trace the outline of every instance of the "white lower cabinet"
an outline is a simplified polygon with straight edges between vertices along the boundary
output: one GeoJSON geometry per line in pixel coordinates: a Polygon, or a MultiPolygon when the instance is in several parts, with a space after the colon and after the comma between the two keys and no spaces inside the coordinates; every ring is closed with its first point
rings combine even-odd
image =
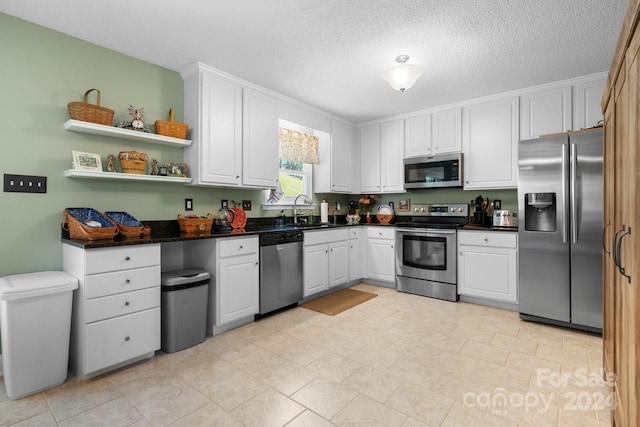
{"type": "Polygon", "coordinates": [[[349,282],[353,282],[361,279],[363,276],[366,258],[362,255],[364,245],[362,241],[363,240],[362,227],[353,227],[349,229],[348,241],[349,249],[349,282]]]}
{"type": "Polygon", "coordinates": [[[485,231],[468,231],[460,230],[457,235],[458,239],[458,294],[511,303],[518,303],[517,286],[517,233],[513,232],[485,231]]]}
{"type": "Polygon", "coordinates": [[[81,378],[93,376],[152,355],[161,346],[160,313],[160,287],[161,277],[159,244],[150,244],[120,247],[85,249],[63,243],[63,269],[79,279],[79,287],[74,293],[71,333],[70,367],[81,378]]]}
{"type": "Polygon", "coordinates": [[[368,226],[367,229],[367,258],[368,262],[367,273],[367,278],[390,282],[395,282],[395,228],[392,227],[386,228],[382,226],[368,226]]]}
{"type": "Polygon", "coordinates": [[[259,312],[259,236],[249,236],[247,237],[231,237],[190,241],[184,245],[184,268],[201,268],[210,273],[211,277],[208,299],[207,327],[206,331],[207,335],[216,335],[254,320],[254,315],[259,312]]]}
{"type": "Polygon", "coordinates": [[[303,261],[304,265],[304,297],[311,295],[348,282],[349,278],[349,257],[348,234],[347,229],[332,229],[334,230],[310,231],[304,233],[303,261]]]}

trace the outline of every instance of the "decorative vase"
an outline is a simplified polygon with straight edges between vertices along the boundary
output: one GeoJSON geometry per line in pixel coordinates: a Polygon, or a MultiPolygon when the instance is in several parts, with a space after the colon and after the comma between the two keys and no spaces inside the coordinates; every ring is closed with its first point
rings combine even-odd
{"type": "Polygon", "coordinates": [[[367,223],[371,223],[372,219],[370,215],[370,212],[367,212],[366,221],[367,223]]]}

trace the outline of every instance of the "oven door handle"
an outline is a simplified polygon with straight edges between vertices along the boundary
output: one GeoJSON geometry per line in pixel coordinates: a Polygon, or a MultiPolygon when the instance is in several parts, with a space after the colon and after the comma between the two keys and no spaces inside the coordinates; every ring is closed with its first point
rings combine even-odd
{"type": "Polygon", "coordinates": [[[453,235],[457,234],[455,230],[437,230],[431,229],[427,230],[423,228],[422,229],[418,228],[414,229],[410,228],[403,228],[402,230],[396,229],[397,233],[425,236],[432,235],[453,235]]]}

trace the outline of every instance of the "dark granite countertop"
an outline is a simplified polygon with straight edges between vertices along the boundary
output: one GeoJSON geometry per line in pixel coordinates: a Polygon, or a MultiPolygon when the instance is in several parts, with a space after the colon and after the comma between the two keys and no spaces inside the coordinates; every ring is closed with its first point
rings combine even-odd
{"type": "Polygon", "coordinates": [[[179,242],[216,238],[221,238],[241,236],[256,236],[263,233],[298,230],[302,231],[309,230],[319,230],[349,227],[356,227],[365,225],[372,226],[395,226],[395,224],[382,224],[374,222],[370,223],[362,222],[357,225],[348,225],[339,220],[337,224],[301,224],[297,225],[289,223],[283,226],[273,225],[274,218],[261,218],[248,221],[244,229],[218,228],[214,225],[210,233],[180,233],[178,220],[151,221],[140,221],[146,226],[150,227],[152,233],[143,236],[124,238],[120,236],[111,239],[91,240],[71,239],[67,231],[62,230],[61,242],[85,249],[103,248],[145,244],[179,242]]]}

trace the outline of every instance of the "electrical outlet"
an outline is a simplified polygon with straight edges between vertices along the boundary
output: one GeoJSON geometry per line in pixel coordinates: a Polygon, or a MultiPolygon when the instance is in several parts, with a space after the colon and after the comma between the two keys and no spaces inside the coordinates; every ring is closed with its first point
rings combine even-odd
{"type": "Polygon", "coordinates": [[[13,192],[36,193],[46,193],[47,179],[45,176],[38,176],[18,175],[4,174],[4,192],[13,192]]]}
{"type": "Polygon", "coordinates": [[[242,209],[246,211],[250,211],[251,209],[251,200],[242,200],[242,209]]]}
{"type": "Polygon", "coordinates": [[[189,198],[186,198],[185,201],[185,211],[192,211],[193,209],[193,199],[189,198]]]}
{"type": "Polygon", "coordinates": [[[391,211],[395,211],[395,208],[394,203],[395,202],[391,201],[388,203],[390,207],[393,210],[391,211]]]}
{"type": "Polygon", "coordinates": [[[227,209],[228,207],[228,200],[224,199],[222,200],[221,201],[221,209],[227,209]]]}

